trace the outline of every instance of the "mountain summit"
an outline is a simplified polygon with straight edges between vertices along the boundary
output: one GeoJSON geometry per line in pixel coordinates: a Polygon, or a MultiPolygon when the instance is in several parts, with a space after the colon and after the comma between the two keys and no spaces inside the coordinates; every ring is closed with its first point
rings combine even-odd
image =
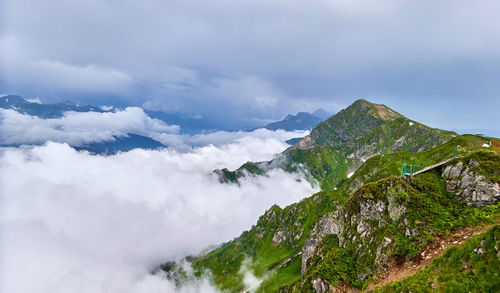
{"type": "Polygon", "coordinates": [[[303,149],[310,148],[314,146],[329,146],[333,147],[348,143],[353,143],[362,138],[367,136],[371,141],[368,143],[384,140],[384,137],[393,137],[404,134],[398,142],[393,146],[394,150],[404,148],[403,144],[410,145],[416,152],[419,147],[424,147],[428,144],[424,142],[416,145],[412,139],[413,136],[421,136],[423,135],[435,143],[441,143],[444,137],[442,131],[429,128],[423,125],[410,120],[397,112],[384,105],[371,103],[363,99],[356,101],[348,107],[337,114],[319,124],[312,130],[310,134],[301,140],[296,147],[303,149]]]}
{"type": "Polygon", "coordinates": [[[418,152],[440,145],[450,139],[455,133],[432,128],[409,119],[386,106],[372,103],[365,100],[357,100],[345,109],[317,125],[310,133],[271,162],[247,163],[233,173],[226,170],[218,171],[223,181],[235,181],[246,173],[262,174],[270,168],[280,168],[290,172],[303,168],[316,180],[318,181],[323,189],[331,189],[351,174],[370,157],[381,154],[386,154],[399,151],[418,152]]]}

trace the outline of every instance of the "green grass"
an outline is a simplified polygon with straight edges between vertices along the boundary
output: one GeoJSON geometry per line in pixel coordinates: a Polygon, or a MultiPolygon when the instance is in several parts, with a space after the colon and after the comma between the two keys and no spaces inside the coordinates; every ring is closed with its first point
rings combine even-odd
{"type": "Polygon", "coordinates": [[[277,292],[280,287],[284,284],[288,284],[293,283],[300,280],[301,266],[301,258],[302,257],[298,256],[272,273],[267,277],[265,281],[261,284],[256,292],[277,292]]]}
{"type": "MultiPolygon", "coordinates": [[[[200,275],[206,268],[215,276],[214,282],[220,289],[235,292],[243,288],[242,277],[239,272],[243,259],[248,256],[252,261],[250,266],[256,276],[262,276],[276,265],[300,251],[314,224],[326,213],[341,206],[353,213],[359,212],[359,202],[370,199],[374,200],[381,199],[386,200],[388,193],[396,193],[399,201],[409,207],[406,214],[409,229],[419,228],[419,234],[408,238],[403,235],[405,231],[401,223],[394,223],[374,232],[372,237],[376,242],[389,235],[395,240],[394,257],[410,258],[437,235],[446,233],[455,228],[498,217],[500,209],[496,206],[481,208],[468,207],[465,203],[457,202],[452,195],[446,192],[445,183],[440,175],[442,168],[414,176],[410,185],[400,178],[401,163],[429,165],[451,157],[453,146],[462,145],[456,152],[460,157],[455,161],[462,160],[467,163],[472,159],[481,163],[474,171],[485,175],[488,180],[498,180],[499,155],[480,147],[486,138],[470,135],[456,136],[447,143],[423,152],[413,153],[404,151],[376,156],[365,162],[350,179],[337,180],[326,175],[322,184],[330,190],[337,181],[338,190],[321,192],[283,209],[274,206],[260,218],[257,224],[237,238],[204,256],[199,257],[193,261],[193,266],[200,275]],[[284,242],[277,244],[272,242],[273,235],[277,230],[286,232],[289,237],[284,242]],[[358,190],[360,183],[365,185],[358,190]]],[[[281,285],[292,284],[300,284],[305,291],[313,278],[321,277],[333,283],[340,283],[361,288],[369,282],[370,277],[360,283],[356,274],[365,272],[367,268],[373,269],[374,247],[366,247],[371,252],[364,255],[357,255],[354,247],[360,243],[353,243],[350,247],[333,249],[328,245],[322,260],[317,258],[309,268],[305,282],[300,283],[300,260],[294,260],[295,270],[283,267],[274,272],[263,284],[259,292],[272,292],[281,285]]],[[[303,152],[297,150],[295,160],[309,161],[318,179],[322,171],[333,172],[328,166],[338,160],[328,147],[316,147],[311,151],[303,152]]],[[[250,171],[254,166],[248,163],[245,168],[250,171]]]]}
{"type": "Polygon", "coordinates": [[[435,259],[431,265],[411,276],[404,279],[381,288],[377,288],[374,292],[483,292],[500,292],[500,254],[498,249],[500,249],[500,226],[497,225],[481,235],[477,235],[458,247],[454,246],[446,250],[443,255],[435,259]],[[478,248],[482,248],[482,254],[477,253],[478,248]]]}
{"type": "MultiPolygon", "coordinates": [[[[393,239],[394,249],[389,252],[391,257],[408,259],[414,256],[424,247],[437,236],[446,234],[458,227],[467,226],[482,221],[490,222],[500,217],[500,207],[495,205],[479,208],[472,206],[468,206],[465,202],[456,200],[454,195],[447,192],[445,186],[445,182],[441,175],[441,167],[437,169],[415,176],[409,181],[396,177],[392,177],[366,184],[355,192],[343,208],[345,212],[344,219],[355,218],[359,214],[360,203],[368,201],[374,202],[387,200],[389,193],[396,197],[397,201],[404,204],[407,208],[404,219],[393,222],[384,214],[383,218],[389,224],[379,227],[378,222],[370,223],[373,231],[368,242],[359,237],[355,240],[349,241],[342,247],[337,246],[326,236],[318,247],[321,252],[310,260],[304,281],[296,283],[294,287],[307,288],[307,284],[316,278],[320,278],[335,286],[341,283],[351,287],[362,288],[371,282],[370,278],[377,269],[375,262],[375,252],[385,236],[393,239]],[[359,275],[368,273],[368,277],[363,280],[359,280],[359,275]],[[415,232],[409,237],[405,235],[407,229],[415,232]]],[[[461,159],[465,161],[476,160],[482,165],[483,162],[493,162],[493,168],[500,169],[500,156],[491,152],[487,153],[482,152],[473,152],[461,159]]],[[[350,226],[347,221],[343,235],[346,240],[351,235],[359,235],[356,231],[356,226],[350,226]]]]}

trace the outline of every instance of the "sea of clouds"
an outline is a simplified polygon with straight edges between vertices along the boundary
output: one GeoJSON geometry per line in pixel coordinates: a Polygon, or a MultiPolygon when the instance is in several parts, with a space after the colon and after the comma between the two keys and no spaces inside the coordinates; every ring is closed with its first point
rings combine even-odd
{"type": "MultiPolygon", "coordinates": [[[[40,146],[26,146],[0,149],[0,292],[207,292],[216,291],[206,278],[178,289],[163,276],[150,274],[160,263],[200,252],[209,246],[230,240],[255,224],[259,216],[274,204],[285,206],[314,193],[317,189],[301,178],[300,174],[288,174],[276,169],[265,176],[244,178],[240,184],[220,184],[212,170],[219,168],[233,169],[248,161],[268,160],[289,146],[283,141],[305,133],[261,130],[251,132],[202,134],[197,136],[183,136],[175,133],[169,126],[152,119],[123,119],[118,123],[107,117],[108,113],[98,113],[94,117],[103,123],[81,121],[77,123],[71,119],[81,119],[90,113],[70,113],[59,119],[59,124],[31,117],[25,125],[39,125],[40,132],[59,133],[53,137],[75,138],[76,143],[82,136],[77,133],[87,133],[86,142],[102,138],[103,133],[116,131],[123,125],[149,131],[144,133],[161,136],[166,131],[177,137],[181,147],[198,143],[203,146],[179,149],[145,150],[138,149],[110,156],[100,156],[77,151],[65,143],[50,141],[40,146]],[[95,132],[85,131],[86,126],[94,127],[95,132]],[[114,127],[103,128],[105,120],[114,127]]],[[[3,110],[4,119],[0,126],[2,140],[6,135],[30,138],[36,136],[12,131],[13,125],[5,125],[5,114],[12,110],[3,110]]],[[[133,108],[113,114],[136,117],[143,115],[133,108]]],[[[18,125],[20,132],[26,131],[25,126],[18,125]]]]}
{"type": "MultiPolygon", "coordinates": [[[[77,112],[71,111],[65,112],[61,118],[44,119],[19,112],[13,109],[0,109],[0,145],[39,145],[48,141],[66,143],[72,146],[81,146],[86,144],[112,141],[117,137],[123,137],[129,134],[135,134],[149,137],[172,149],[180,151],[190,151],[195,147],[206,146],[211,144],[217,146],[225,145],[232,142],[249,138],[259,138],[263,139],[274,138],[282,142],[291,138],[304,136],[309,132],[305,131],[288,132],[283,130],[273,131],[265,129],[258,129],[250,132],[244,131],[218,131],[193,135],[181,134],[179,125],[167,125],[164,121],[149,117],[141,107],[128,107],[122,110],[118,109],[113,111],[101,113],[97,112],[77,112]]],[[[275,144],[273,150],[277,149],[275,144]]]]}

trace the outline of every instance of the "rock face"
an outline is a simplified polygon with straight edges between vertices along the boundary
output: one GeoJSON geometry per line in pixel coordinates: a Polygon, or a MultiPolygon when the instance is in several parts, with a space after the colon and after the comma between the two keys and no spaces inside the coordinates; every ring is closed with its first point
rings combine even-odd
{"type": "MultiPolygon", "coordinates": [[[[368,257],[373,258],[373,266],[376,270],[386,261],[393,248],[393,239],[386,237],[372,237],[378,229],[383,229],[389,222],[400,222],[404,225],[408,225],[408,222],[402,220],[406,210],[404,203],[398,203],[398,194],[404,192],[398,184],[388,180],[384,192],[387,197],[373,199],[360,197],[345,206],[340,210],[331,212],[325,215],[316,224],[312,230],[302,249],[302,275],[303,278],[308,266],[308,260],[314,256],[321,253],[319,246],[318,246],[326,235],[337,235],[339,242],[339,246],[343,248],[352,247],[356,247],[356,253],[361,257],[368,257]]],[[[373,271],[369,270],[359,275],[358,278],[362,280],[366,278],[373,271]]]]}
{"type": "MultiPolygon", "coordinates": [[[[323,241],[327,235],[336,235],[338,239],[338,247],[350,251],[356,259],[364,259],[368,265],[361,271],[357,271],[357,279],[362,281],[381,269],[388,259],[395,254],[397,246],[396,237],[385,230],[389,227],[397,227],[408,241],[421,242],[421,232],[425,230],[420,221],[416,221],[410,214],[408,194],[415,191],[416,185],[405,180],[393,177],[385,181],[372,184],[367,184],[355,192],[351,199],[342,207],[326,214],[316,223],[302,249],[302,279],[306,278],[308,267],[316,265],[318,258],[323,259],[323,241]]],[[[500,185],[495,182],[488,182],[484,176],[473,170],[480,164],[472,159],[467,162],[450,163],[442,172],[442,176],[445,180],[447,191],[453,193],[457,201],[465,201],[470,205],[478,207],[494,204],[500,200],[500,185]]],[[[332,291],[331,285],[320,277],[309,281],[316,292],[332,291]]],[[[483,253],[478,249],[476,253],[483,253]]]]}
{"type": "Polygon", "coordinates": [[[340,220],[344,217],[339,211],[335,211],[327,214],[321,218],[321,220],[316,223],[309,237],[305,242],[302,248],[302,276],[304,276],[305,271],[307,267],[307,260],[314,255],[316,251],[316,247],[321,241],[325,235],[334,234],[339,236],[339,242],[342,243],[343,239],[341,239],[343,230],[343,222],[340,220]]]}
{"type": "Polygon", "coordinates": [[[478,166],[478,162],[471,160],[466,165],[462,162],[447,166],[441,175],[446,179],[446,187],[448,191],[455,194],[457,199],[463,199],[469,204],[477,207],[489,205],[498,202],[500,199],[500,187],[498,183],[486,182],[484,176],[472,171],[471,168],[478,166]]]}
{"type": "Polygon", "coordinates": [[[333,286],[330,285],[324,282],[321,278],[318,278],[312,281],[312,286],[316,293],[320,293],[331,292],[334,290],[333,286]]]}

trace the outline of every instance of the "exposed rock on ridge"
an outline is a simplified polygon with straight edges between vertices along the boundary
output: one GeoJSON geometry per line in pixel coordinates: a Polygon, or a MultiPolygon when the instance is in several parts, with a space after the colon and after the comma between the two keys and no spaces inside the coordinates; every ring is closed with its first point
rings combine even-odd
{"type": "Polygon", "coordinates": [[[459,162],[456,164],[447,166],[443,172],[443,177],[446,178],[446,187],[448,191],[455,194],[457,199],[463,199],[470,205],[477,206],[477,207],[489,205],[499,201],[500,199],[500,186],[497,181],[496,183],[484,181],[486,177],[470,170],[471,168],[479,165],[478,161],[470,160],[467,166],[463,162],[459,162]]]}

